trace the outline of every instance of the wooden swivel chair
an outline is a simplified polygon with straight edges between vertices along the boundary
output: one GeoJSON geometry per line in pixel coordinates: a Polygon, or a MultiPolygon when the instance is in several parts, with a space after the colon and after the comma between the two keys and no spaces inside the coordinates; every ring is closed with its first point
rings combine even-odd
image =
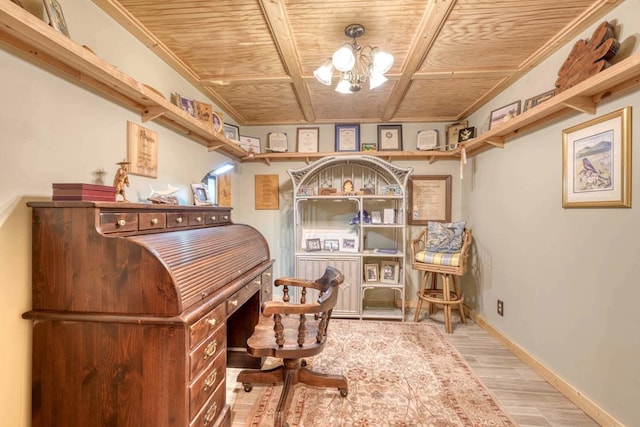
{"type": "Polygon", "coordinates": [[[471,230],[465,228],[463,233],[461,251],[455,254],[427,252],[427,244],[428,230],[424,229],[418,237],[411,242],[412,258],[412,269],[424,272],[417,295],[418,297],[414,321],[418,322],[423,301],[428,302],[429,314],[433,314],[437,306],[443,306],[444,312],[445,329],[447,333],[452,333],[451,313],[452,309],[458,309],[462,324],[467,322],[464,311],[464,296],[461,292],[458,278],[467,272],[467,259],[472,240],[471,230]],[[438,278],[442,279],[440,288],[438,278]],[[450,288],[453,282],[453,289],[450,288]]]}
{"type": "Polygon", "coordinates": [[[318,355],[323,349],[327,339],[327,329],[333,308],[337,302],[338,290],[344,279],[343,274],[335,268],[327,267],[322,277],[314,281],[289,278],[280,278],[275,281],[275,286],[284,286],[283,302],[269,301],[263,304],[261,317],[252,335],[247,341],[248,354],[257,357],[274,357],[283,359],[283,365],[269,370],[242,370],[236,380],[242,383],[245,391],[250,392],[253,384],[270,384],[283,383],[283,388],[275,414],[274,425],[278,427],[286,425],[285,418],[292,399],[294,386],[298,383],[319,387],[338,388],[342,397],[348,394],[348,385],[345,376],[318,373],[306,368],[306,362],[302,358],[318,355]],[[302,287],[301,304],[289,303],[289,286],[302,287]],[[320,291],[317,302],[305,303],[307,287],[320,291]]]}

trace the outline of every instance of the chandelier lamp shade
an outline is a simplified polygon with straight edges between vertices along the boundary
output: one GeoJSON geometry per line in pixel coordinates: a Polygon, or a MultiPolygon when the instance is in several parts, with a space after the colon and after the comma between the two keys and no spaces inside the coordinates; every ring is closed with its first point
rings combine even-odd
{"type": "Polygon", "coordinates": [[[341,47],[314,72],[315,78],[324,85],[331,85],[334,69],[341,74],[335,90],[340,93],[351,94],[360,91],[364,83],[369,82],[369,89],[373,89],[388,81],[384,74],[392,67],[394,60],[394,56],[377,48],[367,45],[363,46],[357,45],[357,39],[364,34],[365,28],[360,24],[350,24],[345,29],[345,35],[353,39],[351,43],[346,43],[341,47]]]}

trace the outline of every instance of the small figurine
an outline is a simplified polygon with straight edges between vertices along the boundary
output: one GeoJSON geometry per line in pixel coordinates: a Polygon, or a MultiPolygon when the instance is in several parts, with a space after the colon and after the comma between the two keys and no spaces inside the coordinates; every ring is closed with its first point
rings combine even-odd
{"type": "Polygon", "coordinates": [[[122,202],[129,202],[126,197],[125,192],[125,186],[129,188],[128,171],[128,165],[131,163],[124,160],[115,164],[121,165],[115,174],[113,186],[116,188],[115,192],[116,196],[121,195],[123,199],[122,202]]]}

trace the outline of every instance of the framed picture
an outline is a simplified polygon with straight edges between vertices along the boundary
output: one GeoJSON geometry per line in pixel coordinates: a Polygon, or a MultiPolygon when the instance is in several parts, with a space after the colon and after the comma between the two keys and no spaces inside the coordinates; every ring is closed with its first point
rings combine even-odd
{"type": "Polygon", "coordinates": [[[631,107],[627,107],[563,130],[563,204],[563,208],[598,207],[631,207],[631,107]]]}
{"type": "Polygon", "coordinates": [[[55,29],[68,37],[70,37],[68,29],[62,10],[61,6],[57,0],[43,0],[45,8],[49,21],[49,25],[55,29]]]}
{"type": "Polygon", "coordinates": [[[402,125],[377,125],[378,133],[378,150],[383,151],[402,151],[402,125]]]}
{"type": "Polygon", "coordinates": [[[371,214],[371,223],[374,224],[382,224],[382,219],[381,212],[379,211],[372,211],[371,214]]]}
{"type": "Polygon", "coordinates": [[[158,134],[151,130],[143,127],[135,123],[127,121],[127,161],[130,163],[128,173],[130,174],[144,176],[152,178],[157,178],[158,172],[158,134]]]}
{"type": "Polygon", "coordinates": [[[338,251],[339,249],[339,239],[325,239],[323,242],[323,247],[325,251],[338,251]]]}
{"type": "Polygon", "coordinates": [[[451,218],[451,189],[452,175],[423,175],[421,176],[411,176],[409,180],[408,187],[409,195],[408,200],[409,212],[408,223],[412,225],[427,225],[428,221],[450,222],[451,218]]]}
{"type": "Polygon", "coordinates": [[[203,183],[192,183],[191,186],[194,199],[194,205],[211,205],[213,204],[210,198],[209,194],[208,189],[203,183]]]}
{"type": "Polygon", "coordinates": [[[422,130],[417,132],[416,149],[422,151],[427,150],[431,150],[437,148],[439,142],[438,139],[438,130],[432,129],[430,130],[422,130]]]}
{"type": "Polygon", "coordinates": [[[357,241],[355,238],[343,238],[341,241],[340,250],[345,251],[353,252],[357,252],[358,248],[357,241]]]}
{"type": "Polygon", "coordinates": [[[544,102],[552,98],[556,93],[556,89],[553,89],[533,97],[526,99],[524,104],[523,111],[527,111],[527,110],[544,102]]]}
{"type": "Polygon", "coordinates": [[[378,147],[378,144],[376,143],[364,143],[364,141],[361,145],[361,151],[377,151],[378,147]]]}
{"type": "Polygon", "coordinates": [[[335,126],[335,151],[339,152],[342,151],[359,151],[360,143],[360,124],[340,124],[335,126]]]}
{"type": "Polygon", "coordinates": [[[475,137],[475,127],[467,127],[459,130],[458,137],[458,143],[465,142],[475,137]]]}
{"type": "Polygon", "coordinates": [[[394,261],[382,261],[380,268],[380,282],[386,283],[397,284],[399,280],[399,263],[394,261]]]}
{"type": "Polygon", "coordinates": [[[224,125],[223,114],[219,112],[212,111],[211,115],[212,119],[212,124],[213,130],[214,132],[219,133],[223,132],[223,123],[224,125]]]}
{"type": "Polygon", "coordinates": [[[241,135],[239,138],[240,143],[240,147],[251,153],[257,154],[261,152],[260,145],[260,139],[256,137],[244,136],[241,135]]]}
{"type": "Polygon", "coordinates": [[[226,138],[230,140],[237,141],[239,141],[239,127],[235,125],[225,123],[224,126],[224,133],[226,138]]]}
{"type": "Polygon", "coordinates": [[[212,118],[213,108],[212,104],[195,100],[194,105],[195,117],[205,123],[209,130],[213,129],[212,128],[212,118]]]}
{"type": "Polygon", "coordinates": [[[321,242],[319,238],[308,238],[310,239],[306,239],[306,250],[309,251],[320,251],[321,249],[321,242]]]}
{"type": "Polygon", "coordinates": [[[364,278],[365,282],[378,282],[379,278],[378,269],[379,268],[378,264],[365,264],[364,267],[364,278]]]}
{"type": "Polygon", "coordinates": [[[314,153],[318,152],[319,148],[319,127],[303,127],[297,129],[297,151],[300,152],[314,153]]]}
{"type": "Polygon", "coordinates": [[[506,122],[512,118],[520,114],[521,102],[520,100],[512,103],[495,110],[491,112],[490,116],[489,129],[493,129],[496,126],[502,123],[506,122]]]}
{"type": "Polygon", "coordinates": [[[280,132],[269,132],[267,136],[267,141],[268,145],[266,149],[273,152],[288,152],[288,147],[287,134],[280,132]]]}
{"type": "Polygon", "coordinates": [[[460,130],[468,127],[468,120],[464,120],[446,126],[446,141],[445,150],[452,150],[456,148],[458,144],[459,132],[460,130]]]}

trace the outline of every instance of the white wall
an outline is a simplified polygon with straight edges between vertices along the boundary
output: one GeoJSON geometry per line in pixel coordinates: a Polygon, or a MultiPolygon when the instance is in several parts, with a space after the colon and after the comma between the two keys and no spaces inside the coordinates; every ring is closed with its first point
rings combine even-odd
{"type": "MultiPolygon", "coordinates": [[[[640,99],[636,90],[600,103],[594,116],[576,113],[561,118],[507,143],[503,150],[493,149],[475,157],[475,173],[470,173],[471,179],[464,181],[462,199],[464,216],[472,225],[476,242],[476,260],[471,277],[466,276],[465,291],[467,295],[477,295],[478,301],[474,308],[492,325],[544,364],[610,415],[627,426],[640,425],[640,370],[637,365],[640,354],[640,318],[637,314],[637,305],[640,295],[636,268],[640,255],[640,228],[638,160],[640,156],[637,127],[640,122],[640,99]],[[629,105],[633,107],[633,123],[636,129],[632,138],[632,209],[562,209],[562,130],[629,105]],[[496,299],[504,300],[504,318],[496,314],[496,299]]],[[[519,99],[524,99],[553,88],[558,70],[573,45],[573,41],[469,119],[479,127],[492,110],[519,99]]],[[[625,51],[637,51],[640,8],[640,0],[628,0],[605,19],[617,23],[625,51]]],[[[579,38],[590,38],[595,26],[579,38]]]]}

